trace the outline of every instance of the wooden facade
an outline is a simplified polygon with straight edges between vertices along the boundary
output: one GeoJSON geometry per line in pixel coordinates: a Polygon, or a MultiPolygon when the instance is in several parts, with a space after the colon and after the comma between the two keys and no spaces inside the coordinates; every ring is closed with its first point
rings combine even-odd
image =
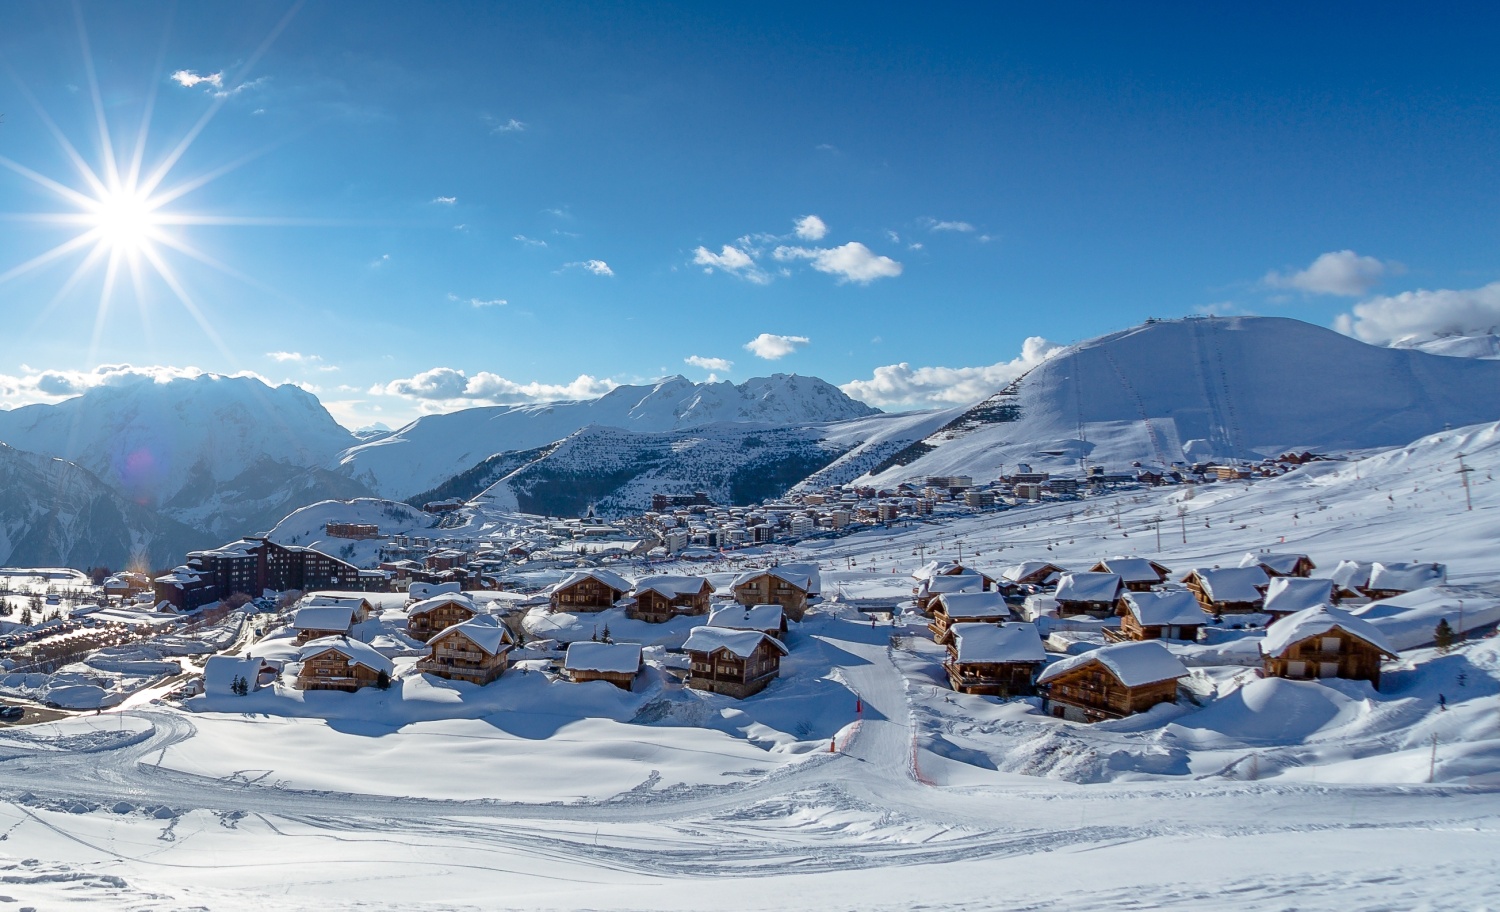
{"type": "Polygon", "coordinates": [[[304,691],[317,690],[336,690],[352,692],[364,687],[376,685],[379,675],[378,671],[363,664],[357,663],[334,647],[330,647],[304,659],[297,679],[298,687],[304,691]]]}
{"type": "Polygon", "coordinates": [[[767,570],[741,581],[732,588],[734,600],[743,605],[776,604],[782,607],[788,618],[799,622],[803,619],[810,594],[808,590],[767,570]]]}
{"type": "Polygon", "coordinates": [[[949,643],[949,633],[953,625],[961,623],[1001,623],[1012,619],[1011,610],[1002,597],[976,599],[963,597],[973,593],[959,593],[940,596],[933,600],[931,612],[931,621],[928,626],[937,644],[949,643]]]}
{"type": "Polygon", "coordinates": [[[422,604],[409,615],[407,625],[408,635],[423,642],[428,642],[435,634],[452,626],[474,618],[478,614],[467,599],[450,599],[440,597],[429,601],[435,604],[422,604]]]}
{"type": "Polygon", "coordinates": [[[458,680],[483,685],[498,679],[508,667],[510,644],[508,636],[504,645],[492,652],[469,637],[462,629],[442,630],[428,642],[430,653],[416,664],[416,671],[451,680],[458,680]]]}
{"type": "Polygon", "coordinates": [[[1370,681],[1378,690],[1383,659],[1396,657],[1375,645],[1337,627],[1290,643],[1276,654],[1263,656],[1263,670],[1265,675],[1300,680],[1339,678],[1370,681]]]}
{"type": "MultiPolygon", "coordinates": [[[[1106,638],[1134,641],[1157,639],[1185,640],[1196,641],[1205,623],[1187,624],[1143,624],[1128,608],[1120,611],[1121,622],[1118,633],[1105,627],[1104,631],[1106,638]]],[[[1202,620],[1207,621],[1207,616],[1202,620]]]]}
{"type": "Polygon", "coordinates": [[[955,692],[1003,697],[1028,696],[1036,693],[1035,681],[1039,665],[1034,663],[1002,662],[992,663],[958,662],[954,648],[950,644],[949,659],[943,664],[952,688],[955,692]]]}
{"type": "Polygon", "coordinates": [[[568,585],[560,587],[551,594],[550,603],[552,611],[571,612],[598,612],[612,607],[628,591],[619,589],[592,576],[587,576],[568,585]]]}
{"type": "Polygon", "coordinates": [[[627,615],[633,619],[656,623],[660,623],[682,615],[696,616],[708,613],[713,587],[707,580],[702,580],[700,588],[696,591],[667,594],[653,588],[637,589],[634,606],[627,611],[627,615]]]}
{"type": "Polygon", "coordinates": [[[1182,578],[1182,582],[1194,593],[1202,610],[1209,615],[1241,614],[1258,613],[1264,609],[1264,591],[1270,580],[1259,566],[1252,568],[1231,568],[1227,570],[1193,571],[1182,578]],[[1259,574],[1262,581],[1254,585],[1248,585],[1253,574],[1245,571],[1252,571],[1259,574]],[[1221,580],[1220,591],[1215,591],[1214,579],[1221,580]],[[1241,578],[1232,578],[1228,574],[1237,574],[1241,578]]]}
{"type": "Polygon", "coordinates": [[[780,660],[783,654],[776,640],[762,635],[762,639],[749,656],[742,658],[724,647],[708,651],[688,650],[690,673],[686,682],[689,687],[738,698],[748,697],[762,690],[779,675],[780,660]]]}
{"type": "Polygon", "coordinates": [[[1047,682],[1044,687],[1049,712],[1055,717],[1072,721],[1093,722],[1114,719],[1145,711],[1158,704],[1177,701],[1177,680],[1173,679],[1135,686],[1126,686],[1103,662],[1091,661],[1072,669],[1047,682]]]}

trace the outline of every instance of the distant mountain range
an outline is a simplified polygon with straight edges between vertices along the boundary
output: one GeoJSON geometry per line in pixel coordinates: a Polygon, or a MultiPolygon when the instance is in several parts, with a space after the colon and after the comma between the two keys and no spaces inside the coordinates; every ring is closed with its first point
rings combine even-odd
{"type": "Polygon", "coordinates": [[[644,509],[652,492],[708,491],[718,502],[756,501],[791,489],[863,480],[884,484],[931,474],[969,474],[983,479],[1025,461],[1042,470],[1250,457],[1291,449],[1338,450],[1403,444],[1439,429],[1500,419],[1500,346],[1493,337],[1450,337],[1379,348],[1294,319],[1245,317],[1157,321],[1071,346],[972,408],[881,414],[818,378],[780,374],[736,384],[670,378],[651,385],[621,387],[595,400],[478,408],[420,418],[392,432],[369,428],[356,435],[339,426],[313,395],[290,385],[273,388],[252,379],[214,376],[99,387],[55,405],[33,405],[0,414],[0,563],[121,565],[134,554],[159,567],[180,559],[183,550],[269,529],[297,507],[317,501],[372,496],[409,501],[481,497],[495,507],[557,515],[577,514],[592,504],[609,513],[644,509]]]}

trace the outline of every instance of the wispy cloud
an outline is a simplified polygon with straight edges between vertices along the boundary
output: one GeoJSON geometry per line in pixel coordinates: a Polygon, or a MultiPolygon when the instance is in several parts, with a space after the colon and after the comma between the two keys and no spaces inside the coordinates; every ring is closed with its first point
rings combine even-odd
{"type": "Polygon", "coordinates": [[[952,220],[941,220],[930,217],[923,217],[917,220],[921,226],[932,232],[953,232],[968,233],[976,230],[972,224],[964,221],[952,220]]]}
{"type": "Polygon", "coordinates": [[[439,196],[432,199],[431,202],[435,204],[446,205],[451,206],[456,204],[457,200],[457,196],[439,196]]]}
{"type": "Polygon", "coordinates": [[[298,363],[305,363],[318,362],[323,361],[321,357],[317,355],[304,354],[300,352],[284,351],[267,352],[265,356],[279,363],[289,362],[298,363]]]}
{"type": "Polygon", "coordinates": [[[875,368],[871,379],[853,381],[840,387],[848,396],[878,407],[935,407],[968,404],[986,398],[1029,370],[1061,351],[1063,347],[1040,337],[1031,337],[1025,340],[1020,356],[1015,359],[978,367],[913,367],[905,362],[875,368]]]}
{"type": "Polygon", "coordinates": [[[464,298],[449,292],[447,299],[453,302],[464,302],[475,308],[500,307],[508,305],[508,300],[499,298],[489,299],[485,299],[474,297],[464,298]]]}
{"type": "Polygon", "coordinates": [[[526,247],[543,248],[548,246],[546,241],[529,237],[524,235],[518,234],[512,238],[526,247]]]}
{"type": "Polygon", "coordinates": [[[702,246],[695,248],[693,263],[705,267],[704,272],[709,273],[718,270],[740,277],[757,284],[768,284],[771,280],[771,276],[756,264],[750,253],[738,247],[725,244],[720,253],[715,253],[702,246]]]}
{"type": "Polygon", "coordinates": [[[537,382],[519,383],[484,370],[471,375],[460,369],[438,367],[412,376],[377,385],[370,390],[370,394],[394,396],[431,404],[472,405],[476,403],[507,404],[597,398],[619,385],[611,380],[582,375],[567,383],[551,384],[537,382]]]}
{"type": "Polygon", "coordinates": [[[183,87],[191,88],[201,84],[216,89],[223,89],[223,72],[218,72],[202,75],[192,70],[182,69],[171,74],[170,79],[183,87]]]}
{"type": "Polygon", "coordinates": [[[691,355],[684,359],[685,363],[705,370],[717,372],[729,372],[733,366],[733,361],[722,358],[691,355]]]}
{"type": "Polygon", "coordinates": [[[1398,263],[1382,261],[1370,256],[1361,256],[1349,249],[1321,254],[1307,268],[1293,272],[1270,271],[1262,280],[1267,287],[1298,290],[1304,293],[1356,297],[1367,293],[1382,281],[1386,275],[1403,271],[1403,267],[1398,263]]]}
{"type": "Polygon", "coordinates": [[[743,347],[759,358],[767,360],[777,360],[791,354],[810,343],[809,337],[763,333],[746,343],[743,347]]]}
{"type": "Polygon", "coordinates": [[[615,276],[614,272],[605,261],[596,259],[565,263],[563,269],[579,268],[598,276],[615,276]]]}
{"type": "Polygon", "coordinates": [[[511,118],[503,122],[495,122],[490,131],[493,134],[525,132],[529,125],[514,118],[511,118]]]}

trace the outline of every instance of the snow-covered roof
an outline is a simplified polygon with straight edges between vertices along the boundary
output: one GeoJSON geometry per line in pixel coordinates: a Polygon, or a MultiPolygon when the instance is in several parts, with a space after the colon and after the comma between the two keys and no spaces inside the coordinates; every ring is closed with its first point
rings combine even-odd
{"type": "Polygon", "coordinates": [[[609,570],[595,568],[592,569],[573,571],[547,590],[550,593],[559,591],[591,578],[614,590],[624,593],[629,592],[632,588],[632,584],[622,576],[609,570]]]}
{"type": "Polygon", "coordinates": [[[1250,567],[1222,568],[1202,568],[1194,570],[1211,602],[1259,602],[1263,597],[1263,590],[1268,584],[1270,578],[1264,569],[1258,565],[1250,567]]]}
{"type": "Polygon", "coordinates": [[[1299,563],[1305,560],[1311,563],[1310,558],[1303,554],[1285,553],[1264,553],[1246,552],[1238,566],[1242,568],[1260,566],[1272,572],[1285,576],[1289,576],[1295,572],[1299,563]]]}
{"type": "Polygon", "coordinates": [[[394,665],[391,660],[367,644],[341,636],[331,636],[311,640],[298,650],[298,659],[304,662],[313,657],[331,649],[345,656],[351,664],[364,666],[376,672],[385,671],[389,676],[394,670],[394,665]]]}
{"type": "Polygon", "coordinates": [[[750,657],[763,641],[769,642],[784,655],[788,653],[787,647],[780,641],[759,631],[751,630],[738,630],[726,628],[705,626],[693,628],[683,646],[684,650],[691,652],[711,653],[723,649],[742,659],[750,657]]]}
{"type": "Polygon", "coordinates": [[[1101,572],[1117,574],[1124,583],[1156,583],[1162,581],[1170,571],[1158,564],[1145,558],[1116,556],[1100,562],[1097,566],[1103,568],[1101,572]]]}
{"type": "Polygon", "coordinates": [[[588,641],[581,641],[570,644],[567,650],[564,666],[566,671],[590,671],[608,673],[637,673],[641,665],[642,648],[640,644],[618,643],[604,643],[588,641]]]}
{"type": "Polygon", "coordinates": [[[251,689],[255,689],[263,660],[258,657],[243,657],[223,655],[217,655],[207,658],[204,667],[204,693],[229,693],[236,678],[243,678],[251,689]]]}
{"type": "Polygon", "coordinates": [[[354,622],[355,609],[345,605],[321,605],[301,608],[294,613],[291,624],[292,627],[301,630],[348,630],[354,622]]]}
{"type": "Polygon", "coordinates": [[[1011,582],[1018,582],[1038,572],[1050,569],[1050,573],[1062,573],[1063,569],[1048,561],[1042,560],[1024,560],[1016,564],[1008,567],[1001,571],[1000,575],[1001,579],[1011,582]]]}
{"type": "Polygon", "coordinates": [[[647,591],[651,591],[669,599],[685,595],[691,595],[700,592],[708,581],[701,577],[691,576],[661,575],[638,580],[635,587],[637,594],[647,591]]]}
{"type": "Polygon", "coordinates": [[[1332,604],[1334,583],[1332,579],[1316,579],[1289,577],[1277,577],[1271,579],[1267,592],[1264,610],[1269,613],[1287,614],[1319,606],[1332,604]]]}
{"type": "Polygon", "coordinates": [[[1115,573],[1074,572],[1063,574],[1060,578],[1054,597],[1060,602],[1075,601],[1090,602],[1113,601],[1118,595],[1121,585],[1121,577],[1115,573]]]}
{"type": "Polygon", "coordinates": [[[922,581],[941,576],[958,575],[986,575],[955,561],[948,561],[932,560],[911,573],[913,580],[922,581]]]}
{"type": "Polygon", "coordinates": [[[771,575],[804,590],[809,594],[817,594],[820,589],[820,573],[814,564],[784,564],[764,569],[743,572],[734,579],[731,585],[736,587],[766,575],[771,575]]]}
{"type": "Polygon", "coordinates": [[[712,610],[708,618],[708,626],[720,628],[766,631],[782,629],[784,621],[784,610],[782,606],[774,604],[764,604],[749,606],[731,604],[712,610]]]}
{"type": "Polygon", "coordinates": [[[1385,637],[1374,625],[1343,610],[1329,606],[1320,606],[1287,616],[1271,626],[1261,643],[1261,650],[1264,655],[1275,657],[1283,656],[1290,646],[1309,638],[1322,635],[1337,629],[1366,642],[1394,658],[1398,654],[1385,637]]]}
{"type": "Polygon", "coordinates": [[[1006,617],[1010,616],[1010,609],[1002,594],[997,592],[958,592],[939,595],[937,600],[943,607],[943,611],[950,619],[961,618],[983,618],[1006,617]]]}
{"type": "Polygon", "coordinates": [[[1372,590],[1393,590],[1405,592],[1436,585],[1441,585],[1446,582],[1446,566],[1440,563],[1418,562],[1402,562],[1392,563],[1376,562],[1372,567],[1367,587],[1372,590]]]}
{"type": "Polygon", "coordinates": [[[1145,626],[1174,626],[1204,624],[1207,619],[1194,594],[1188,589],[1176,589],[1146,592],[1125,592],[1122,597],[1128,609],[1139,623],[1145,626]]]}
{"type": "Polygon", "coordinates": [[[489,615],[478,615],[467,620],[451,625],[429,639],[429,645],[436,643],[451,634],[460,633],[488,654],[496,655],[514,645],[514,640],[510,631],[499,619],[489,615]]]}
{"type": "Polygon", "coordinates": [[[1037,628],[1032,623],[1009,623],[1002,625],[983,623],[961,623],[954,626],[951,631],[955,641],[956,661],[960,663],[996,663],[1007,662],[1046,663],[1047,657],[1037,628]]]}
{"type": "Polygon", "coordinates": [[[1133,687],[1185,677],[1189,672],[1179,659],[1157,641],[1142,641],[1107,646],[1082,654],[1065,658],[1048,666],[1038,679],[1038,683],[1045,683],[1075,669],[1096,661],[1104,665],[1124,686],[1133,687]]]}
{"type": "Polygon", "coordinates": [[[918,588],[920,593],[926,595],[948,594],[970,592],[981,592],[983,588],[983,578],[977,575],[938,576],[924,581],[918,588]]]}
{"type": "Polygon", "coordinates": [[[1331,577],[1332,581],[1341,589],[1354,590],[1365,587],[1368,583],[1374,563],[1351,560],[1342,560],[1335,568],[1331,577]]]}
{"type": "Polygon", "coordinates": [[[412,605],[408,611],[408,616],[415,616],[427,613],[445,605],[453,604],[464,608],[477,615],[478,610],[472,599],[468,596],[460,594],[445,594],[422,600],[412,605]]]}

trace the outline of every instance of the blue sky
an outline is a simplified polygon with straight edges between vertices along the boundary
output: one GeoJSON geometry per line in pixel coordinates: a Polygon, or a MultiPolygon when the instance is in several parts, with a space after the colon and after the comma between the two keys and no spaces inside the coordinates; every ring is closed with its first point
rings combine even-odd
{"type": "Polygon", "coordinates": [[[1483,5],[1385,11],[1367,5],[1202,7],[1191,5],[756,5],[425,4],[81,4],[47,3],[7,5],[0,84],[0,309],[12,342],[0,352],[0,404],[48,401],[125,373],[240,372],[306,385],[351,426],[478,404],[572,397],[669,374],[739,380],[776,371],[818,375],[886,409],[972,401],[1061,344],[1157,317],[1206,312],[1293,315],[1382,343],[1413,333],[1481,330],[1500,322],[1496,261],[1500,68],[1490,46],[1497,13],[1483,5]],[[211,177],[156,209],[66,199],[32,173],[94,196],[47,122],[100,174],[107,172],[97,124],[102,111],[124,179],[149,105],[143,175],[191,138],[156,190],[211,177]],[[90,241],[33,269],[31,259],[90,230],[90,241]]]}

